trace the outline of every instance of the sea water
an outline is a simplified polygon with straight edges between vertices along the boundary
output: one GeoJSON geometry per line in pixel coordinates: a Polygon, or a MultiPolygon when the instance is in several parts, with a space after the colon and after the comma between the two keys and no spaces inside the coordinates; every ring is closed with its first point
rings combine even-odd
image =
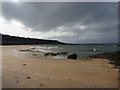
{"type": "MultiPolygon", "coordinates": [[[[82,44],[84,45],[80,44],[82,45],[44,45],[36,46],[32,46],[32,49],[34,47],[36,51],[40,51],[41,53],[54,52],[62,52],[66,51],[70,54],[75,53],[78,55],[78,59],[85,58],[91,55],[99,54],[100,53],[104,53],[118,51],[118,46],[116,45],[111,44],[113,45],[109,44],[105,45],[98,45],[100,44],[94,45],[89,44],[91,45],[86,45],[82,44]]],[[[57,56],[57,57],[61,58],[65,58],[68,56],[66,55],[59,55],[61,56],[57,56]]],[[[56,58],[56,56],[54,57],[56,58]]]]}

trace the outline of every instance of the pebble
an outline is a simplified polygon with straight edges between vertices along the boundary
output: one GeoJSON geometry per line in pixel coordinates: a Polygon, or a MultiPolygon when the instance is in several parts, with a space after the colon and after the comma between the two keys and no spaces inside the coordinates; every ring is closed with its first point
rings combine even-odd
{"type": "Polygon", "coordinates": [[[25,66],[27,64],[22,64],[25,66]]]}
{"type": "Polygon", "coordinates": [[[27,79],[30,79],[30,77],[27,77],[27,79]]]}
{"type": "Polygon", "coordinates": [[[17,84],[19,81],[20,80],[17,80],[17,84]]]}
{"type": "Polygon", "coordinates": [[[42,86],[43,86],[43,84],[39,85],[42,86]]]}
{"type": "Polygon", "coordinates": [[[70,81],[72,79],[67,79],[70,81]]]}

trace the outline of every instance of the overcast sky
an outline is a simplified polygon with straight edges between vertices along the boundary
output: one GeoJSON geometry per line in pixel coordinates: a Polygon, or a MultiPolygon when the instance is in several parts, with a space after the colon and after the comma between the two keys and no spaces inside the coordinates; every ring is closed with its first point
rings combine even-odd
{"type": "Polygon", "coordinates": [[[0,27],[2,27],[2,30],[0,30],[0,33],[18,36],[45,39],[50,39],[57,40],[65,42],[74,43],[116,43],[118,40],[118,4],[114,2],[102,2],[104,3],[96,2],[97,3],[89,2],[84,2],[86,3],[78,2],[55,2],[28,2],[3,2],[2,5],[2,16],[0,16],[0,27]]]}

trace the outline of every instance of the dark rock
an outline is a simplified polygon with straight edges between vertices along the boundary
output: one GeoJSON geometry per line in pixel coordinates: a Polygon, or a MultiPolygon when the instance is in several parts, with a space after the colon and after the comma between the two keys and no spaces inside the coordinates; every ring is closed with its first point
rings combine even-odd
{"type": "Polygon", "coordinates": [[[45,53],[44,56],[48,56],[49,54],[50,53],[45,53]]]}
{"type": "Polygon", "coordinates": [[[58,55],[61,55],[59,54],[64,55],[68,53],[67,51],[66,51],[64,51],[62,52],[55,53],[58,55]]]}
{"type": "Polygon", "coordinates": [[[58,54],[56,53],[48,52],[50,53],[45,53],[44,56],[56,56],[58,54]]]}
{"type": "Polygon", "coordinates": [[[23,49],[25,50],[19,50],[25,52],[28,51],[32,51],[28,49],[23,49]]]}
{"type": "Polygon", "coordinates": [[[49,55],[53,56],[57,56],[57,54],[56,53],[52,53],[49,55]]]}
{"type": "Polygon", "coordinates": [[[65,51],[63,52],[49,52],[44,54],[44,56],[54,56],[61,55],[65,55],[69,52],[65,51]]]}
{"type": "Polygon", "coordinates": [[[77,59],[77,54],[72,54],[67,57],[69,59],[77,59]]]}
{"type": "Polygon", "coordinates": [[[56,56],[58,54],[50,52],[49,55],[52,56],[56,56]]]}
{"type": "Polygon", "coordinates": [[[63,55],[68,54],[68,52],[66,51],[60,53],[63,55]]]}
{"type": "Polygon", "coordinates": [[[72,79],[67,79],[70,81],[72,79]]]}
{"type": "Polygon", "coordinates": [[[22,64],[25,66],[27,64],[22,64]]]}
{"type": "Polygon", "coordinates": [[[43,86],[43,84],[39,85],[42,86],[43,86]]]}
{"type": "Polygon", "coordinates": [[[27,79],[30,79],[30,77],[27,77],[27,79]]]}
{"type": "Polygon", "coordinates": [[[20,80],[17,80],[17,84],[19,81],[20,80]]]}

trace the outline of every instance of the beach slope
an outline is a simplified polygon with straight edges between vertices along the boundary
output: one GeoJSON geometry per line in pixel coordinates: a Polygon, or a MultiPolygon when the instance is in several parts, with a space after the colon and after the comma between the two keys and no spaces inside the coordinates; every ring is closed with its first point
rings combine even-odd
{"type": "Polygon", "coordinates": [[[86,61],[77,60],[63,59],[54,59],[44,58],[40,58],[36,56],[30,56],[23,52],[17,51],[20,49],[28,48],[31,46],[27,45],[19,45],[17,46],[13,45],[11,46],[1,46],[2,48],[2,59],[3,71],[2,76],[3,81],[2,82],[3,88],[118,88],[118,69],[113,68],[113,65],[109,64],[107,59],[98,59],[98,58],[86,61]]]}

